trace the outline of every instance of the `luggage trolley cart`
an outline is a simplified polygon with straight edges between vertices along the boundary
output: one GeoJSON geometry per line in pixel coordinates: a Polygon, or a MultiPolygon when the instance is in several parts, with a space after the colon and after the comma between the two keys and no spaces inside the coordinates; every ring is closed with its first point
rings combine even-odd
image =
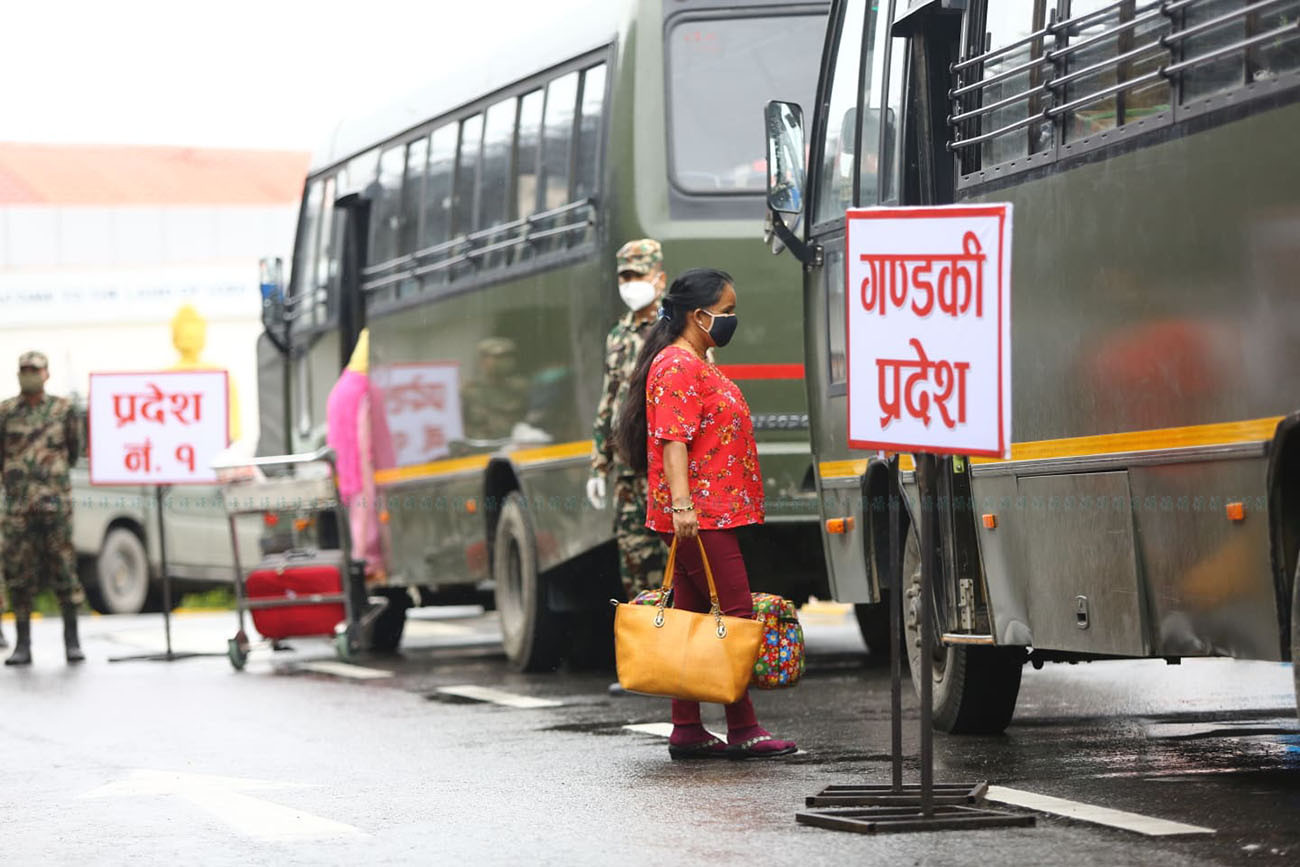
{"type": "Polygon", "coordinates": [[[284,467],[288,475],[265,478],[243,478],[226,482],[221,489],[232,540],[238,632],[228,642],[228,655],[234,669],[242,670],[253,647],[245,627],[245,616],[250,613],[256,628],[268,641],[259,646],[279,648],[281,638],[319,636],[332,638],[338,656],[345,660],[366,647],[370,628],[388,600],[366,598],[363,564],[353,562],[348,519],[335,482],[334,451],[327,447],[311,453],[263,457],[215,467],[220,470],[284,467]],[[280,553],[266,553],[257,567],[245,573],[240,556],[237,523],[242,515],[291,513],[292,546],[280,553]],[[338,550],[298,547],[301,527],[325,514],[332,514],[338,533],[338,550]],[[330,607],[342,617],[331,616],[330,607]],[[304,470],[316,464],[315,472],[304,470]]]}

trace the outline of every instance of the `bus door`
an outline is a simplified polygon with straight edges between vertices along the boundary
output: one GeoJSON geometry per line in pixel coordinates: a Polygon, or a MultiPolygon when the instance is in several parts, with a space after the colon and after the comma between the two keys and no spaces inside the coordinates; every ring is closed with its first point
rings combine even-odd
{"type": "Polygon", "coordinates": [[[332,288],[337,299],[337,325],[339,340],[339,366],[340,372],[348,363],[359,336],[366,323],[366,307],[361,285],[367,258],[367,245],[369,233],[370,200],[358,192],[341,196],[335,203],[333,225],[334,238],[333,249],[339,251],[338,267],[334,279],[338,284],[332,288]]]}
{"type": "MultiPolygon", "coordinates": [[[[822,534],[833,594],[836,600],[864,604],[881,600],[879,583],[865,560],[863,531],[866,526],[861,489],[862,467],[847,458],[847,368],[845,318],[844,212],[852,207],[878,204],[878,144],[882,125],[896,127],[874,94],[882,75],[887,29],[885,5],[865,0],[843,0],[835,6],[817,100],[821,110],[812,129],[808,194],[793,196],[788,213],[801,213],[808,226],[806,245],[777,232],[804,264],[806,373],[816,474],[822,517],[837,531],[822,534]],[[859,156],[858,141],[866,145],[859,156]]],[[[787,103],[771,103],[767,120],[768,133],[803,131],[795,107],[787,103]]],[[[789,152],[802,157],[802,142],[789,152]]]]}

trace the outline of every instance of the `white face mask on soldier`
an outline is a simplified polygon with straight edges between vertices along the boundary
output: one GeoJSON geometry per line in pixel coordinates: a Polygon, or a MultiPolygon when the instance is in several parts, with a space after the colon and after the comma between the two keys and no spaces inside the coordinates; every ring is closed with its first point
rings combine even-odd
{"type": "Polygon", "coordinates": [[[619,287],[620,296],[629,309],[635,312],[644,308],[653,302],[657,295],[657,290],[653,283],[643,280],[623,282],[619,287]]]}

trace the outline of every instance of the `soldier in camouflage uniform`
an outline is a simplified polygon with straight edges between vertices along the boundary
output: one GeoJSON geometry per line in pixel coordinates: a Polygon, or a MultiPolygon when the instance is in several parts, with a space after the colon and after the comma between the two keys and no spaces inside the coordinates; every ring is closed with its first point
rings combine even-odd
{"type": "Polygon", "coordinates": [[[647,479],[645,473],[637,474],[619,458],[611,440],[614,418],[623,399],[646,335],[655,322],[659,301],[667,285],[660,243],[651,239],[628,241],[616,254],[620,295],[630,310],[612,328],[606,340],[604,384],[593,428],[594,445],[587,494],[594,507],[603,508],[605,504],[605,478],[612,475],[616,536],[619,553],[619,567],[625,593],[629,600],[642,590],[661,583],[667,553],[658,535],[646,528],[647,479]]]}
{"type": "Polygon", "coordinates": [[[20,395],[0,403],[0,471],[5,497],[3,517],[3,571],[18,626],[14,653],[6,660],[6,665],[30,665],[30,616],[34,591],[46,586],[53,588],[62,605],[66,659],[69,663],[85,660],[77,636],[77,610],[84,597],[77,577],[71,535],[72,508],[69,471],[79,455],[81,431],[75,412],[69,400],[45,394],[44,384],[48,377],[48,360],[40,352],[28,352],[19,357],[20,395]]]}

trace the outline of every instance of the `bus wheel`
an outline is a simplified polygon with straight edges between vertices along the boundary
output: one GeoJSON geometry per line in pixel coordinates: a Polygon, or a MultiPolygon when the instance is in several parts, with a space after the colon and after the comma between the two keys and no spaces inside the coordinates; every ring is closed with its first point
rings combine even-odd
{"type": "Polygon", "coordinates": [[[536,540],[523,496],[517,492],[512,492],[504,498],[498,521],[493,548],[492,569],[495,586],[495,599],[500,619],[504,647],[508,659],[515,669],[526,672],[553,671],[558,667],[566,633],[563,616],[547,609],[545,590],[538,572],[536,540]]]}
{"type": "MultiPolygon", "coordinates": [[[[955,734],[999,734],[1007,727],[1014,713],[1025,655],[1022,647],[979,647],[942,645],[936,630],[935,640],[931,649],[933,665],[932,706],[934,729],[955,734]]],[[[920,690],[920,594],[921,564],[919,540],[916,530],[908,531],[903,563],[904,585],[907,589],[904,610],[904,622],[910,669],[915,687],[920,690]]]]}

